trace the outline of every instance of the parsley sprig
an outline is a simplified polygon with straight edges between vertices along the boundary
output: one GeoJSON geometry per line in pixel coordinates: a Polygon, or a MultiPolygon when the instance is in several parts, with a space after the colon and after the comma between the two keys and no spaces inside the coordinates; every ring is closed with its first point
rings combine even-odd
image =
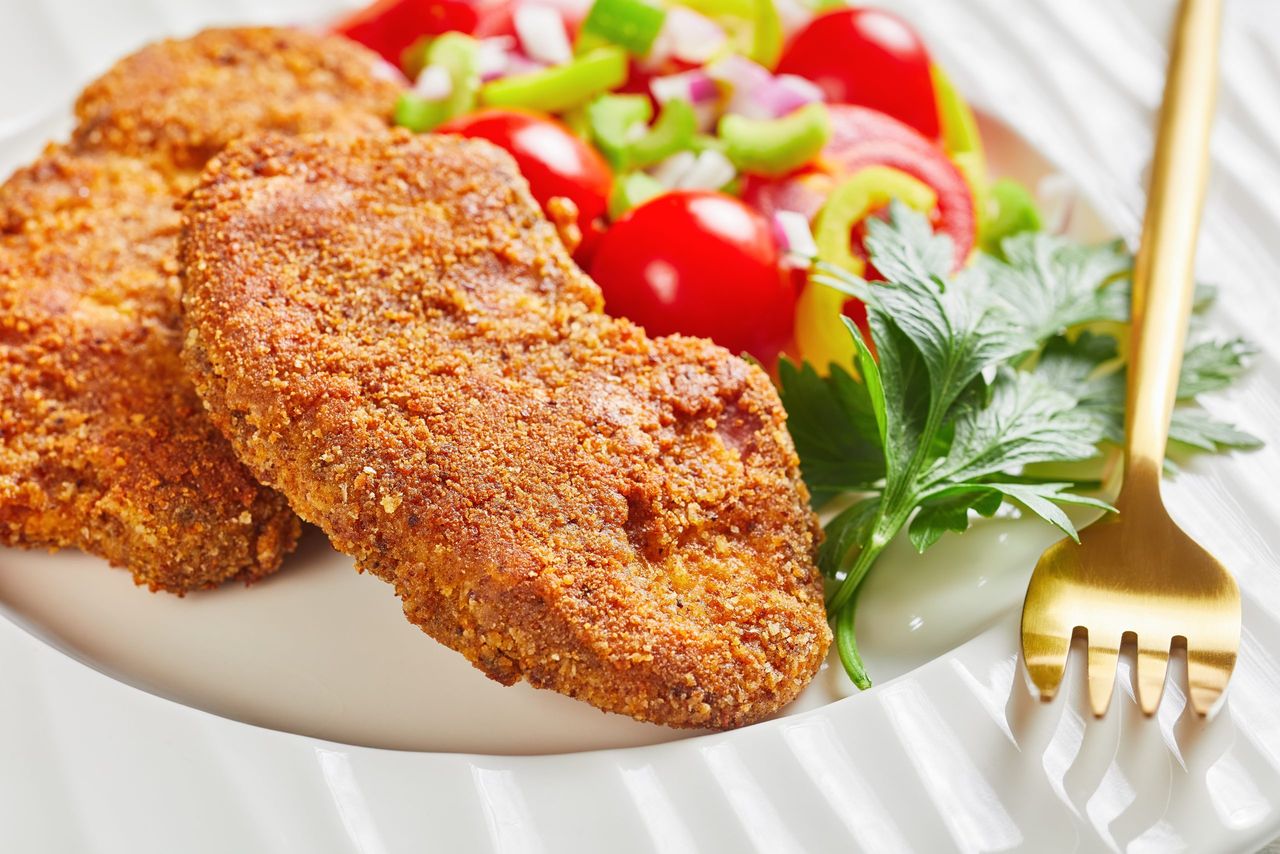
{"type": "MultiPolygon", "coordinates": [[[[965,532],[972,514],[989,517],[1009,501],[1076,538],[1078,534],[1064,506],[1114,510],[1104,500],[1084,493],[1097,488],[1097,481],[1033,476],[1036,467],[1098,457],[1100,443],[1122,439],[1125,385],[1121,342],[1128,318],[1130,257],[1119,244],[1084,246],[1035,232],[1006,239],[1001,258],[984,256],[952,276],[950,238],[935,234],[923,216],[895,202],[887,221],[869,220],[866,248],[885,282],[872,285],[837,268],[825,268],[816,280],[867,302],[870,341],[846,319],[858,355],[853,366],[832,365],[828,374],[784,360],[779,365],[780,388],[804,476],[817,506],[846,493],[856,498],[828,522],[818,564],[832,583],[827,605],[836,629],[837,649],[851,680],[862,689],[871,686],[856,645],[854,617],[858,590],[884,548],[905,528],[912,544],[922,553],[947,531],[965,532]]],[[[1216,341],[1201,337],[1187,351],[1171,438],[1188,446],[1211,451],[1257,447],[1256,438],[1212,418],[1196,401],[1197,395],[1224,387],[1240,375],[1253,350],[1242,340],[1216,341]]],[[[1197,303],[1202,308],[1212,297],[1206,290],[1197,303]]]]}

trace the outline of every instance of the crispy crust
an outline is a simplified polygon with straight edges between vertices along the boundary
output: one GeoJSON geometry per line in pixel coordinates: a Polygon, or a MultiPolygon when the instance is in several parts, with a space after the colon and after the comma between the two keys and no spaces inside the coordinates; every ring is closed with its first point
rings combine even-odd
{"type": "Polygon", "coordinates": [[[181,317],[174,244],[179,226],[174,180],[136,160],[115,155],[78,155],[53,146],[32,165],[16,173],[0,190],[0,491],[0,542],[26,546],[78,546],[132,570],[137,583],[175,592],[211,586],[231,578],[253,580],[277,568],[299,533],[299,524],[280,496],[258,485],[208,419],[180,363],[181,317]]]}
{"type": "Polygon", "coordinates": [[[610,710],[674,726],[732,727],[759,720],[792,700],[817,671],[830,641],[813,553],[817,534],[777,396],[764,373],[703,339],[648,339],[637,326],[602,315],[599,289],[571,263],[507,154],[486,143],[392,133],[347,140],[269,137],[235,144],[212,163],[186,205],[182,246],[187,366],[214,419],[249,466],[366,568],[394,585],[409,619],[504,684],[523,678],[610,710]]]}
{"type": "Polygon", "coordinates": [[[277,30],[208,30],[189,40],[160,42],[124,59],[85,91],[76,109],[82,121],[69,148],[52,147],[0,188],[0,543],[28,547],[81,547],[131,571],[137,583],[180,594],[233,579],[251,581],[277,569],[299,536],[300,523],[281,496],[258,484],[209,420],[181,365],[181,310],[176,255],[179,217],[174,204],[191,185],[208,154],[245,129],[366,128],[386,126],[396,88],[371,74],[377,57],[341,39],[277,30]]]}
{"type": "Polygon", "coordinates": [[[266,130],[294,133],[313,131],[370,131],[385,128],[401,87],[397,72],[370,51],[346,39],[277,28],[207,29],[188,39],[158,41],[125,58],[83,91],[74,108],[79,124],[73,139],[80,148],[108,149],[196,170],[229,142],[249,133],[266,130]]]}

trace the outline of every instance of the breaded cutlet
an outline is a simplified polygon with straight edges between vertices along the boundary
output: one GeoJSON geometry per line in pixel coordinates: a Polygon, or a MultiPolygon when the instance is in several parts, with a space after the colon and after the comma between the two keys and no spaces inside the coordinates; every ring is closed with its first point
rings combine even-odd
{"type": "Polygon", "coordinates": [[[137,583],[179,594],[234,579],[251,581],[275,570],[295,543],[301,526],[281,496],[258,484],[205,414],[180,361],[182,322],[177,266],[178,200],[189,188],[212,145],[252,126],[293,130],[296,109],[310,110],[308,126],[363,130],[387,124],[397,87],[376,77],[377,57],[342,40],[277,30],[210,30],[185,41],[160,42],[124,60],[86,90],[79,107],[82,121],[69,147],[52,146],[33,164],[15,173],[0,191],[0,543],[28,548],[80,547],[130,570],[137,583]],[[234,68],[238,85],[225,85],[225,68],[234,68]]]}
{"type": "Polygon", "coordinates": [[[312,131],[374,131],[386,128],[403,81],[398,72],[374,53],[347,39],[283,28],[255,27],[205,30],[189,38],[155,42],[122,59],[84,90],[74,106],[78,124],[72,140],[79,149],[108,149],[197,171],[230,141],[264,129],[294,134],[312,131]]]}
{"type": "Polygon", "coordinates": [[[185,356],[196,387],[243,460],[364,569],[393,584],[409,620],[502,683],[527,680],[615,712],[677,727],[733,727],[759,720],[792,701],[821,665],[830,640],[814,553],[817,533],[779,399],[765,373],[708,341],[677,336],[653,339],[629,321],[605,316],[599,288],[573,264],[507,153],[484,142],[392,132],[355,138],[267,137],[236,142],[212,162],[185,205],[181,256],[188,332],[185,356]]]}

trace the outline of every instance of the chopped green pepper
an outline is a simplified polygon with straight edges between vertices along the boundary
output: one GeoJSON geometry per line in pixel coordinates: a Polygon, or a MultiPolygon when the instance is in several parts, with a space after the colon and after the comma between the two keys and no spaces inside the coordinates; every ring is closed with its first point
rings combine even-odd
{"type": "Polygon", "coordinates": [[[647,167],[677,152],[692,147],[698,119],[692,105],[682,99],[673,99],[665,103],[653,127],[645,127],[652,113],[649,99],[642,95],[604,95],[592,102],[588,110],[594,141],[616,171],[647,167]]]}
{"type": "Polygon", "coordinates": [[[427,65],[447,68],[452,82],[452,92],[445,102],[449,117],[461,115],[474,110],[481,81],[480,72],[480,48],[477,39],[455,32],[449,32],[440,36],[433,41],[427,51],[427,65]]]}
{"type": "Polygon", "coordinates": [[[446,121],[449,117],[445,101],[434,101],[428,100],[409,91],[400,92],[395,107],[393,117],[395,124],[418,134],[429,131],[446,121]]]}
{"type": "Polygon", "coordinates": [[[480,83],[479,44],[475,39],[460,33],[450,32],[433,39],[425,49],[425,66],[437,66],[447,70],[451,83],[450,95],[440,100],[430,100],[417,95],[411,90],[401,93],[396,104],[394,119],[397,124],[416,132],[428,132],[450,118],[469,112],[475,108],[480,83]]]}
{"type": "Polygon", "coordinates": [[[1001,244],[1005,238],[1022,231],[1039,231],[1042,225],[1039,213],[1031,193],[1019,182],[1007,178],[998,180],[990,187],[988,195],[988,211],[983,220],[980,246],[983,251],[1003,258],[1001,244]]]}
{"type": "Polygon", "coordinates": [[[719,135],[725,143],[729,158],[741,171],[768,176],[781,176],[815,159],[829,138],[831,129],[827,111],[823,104],[815,103],[801,108],[782,118],[758,120],[732,114],[724,116],[719,123],[719,135]]]}
{"type": "Polygon", "coordinates": [[[628,74],[627,54],[618,47],[602,47],[588,52],[568,63],[533,72],[505,77],[486,84],[480,91],[481,100],[488,106],[519,107],[549,112],[559,112],[580,104],[595,95],[616,88],[624,83],[628,74]]]}
{"type": "Polygon", "coordinates": [[[691,103],[680,99],[673,99],[664,103],[656,121],[643,136],[631,143],[628,150],[629,165],[634,168],[642,168],[656,163],[677,152],[690,147],[697,128],[697,117],[691,103]]]}
{"type": "Polygon", "coordinates": [[[643,0],[596,0],[584,20],[580,32],[580,45],[598,45],[602,43],[611,43],[619,46],[636,56],[644,56],[648,54],[663,25],[666,15],[666,11],[643,0]]]}
{"type": "Polygon", "coordinates": [[[616,220],[628,211],[665,192],[667,188],[660,182],[645,172],[634,172],[616,181],[608,203],[608,212],[611,220],[616,220]]]}
{"type": "Polygon", "coordinates": [[[628,150],[631,144],[633,129],[647,124],[653,112],[648,96],[636,94],[608,94],[596,98],[587,106],[587,115],[594,141],[614,169],[619,172],[627,168],[628,150]]]}

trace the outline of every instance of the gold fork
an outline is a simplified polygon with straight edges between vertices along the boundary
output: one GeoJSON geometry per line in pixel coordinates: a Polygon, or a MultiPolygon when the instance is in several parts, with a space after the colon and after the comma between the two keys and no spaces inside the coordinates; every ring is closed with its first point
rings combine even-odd
{"type": "Polygon", "coordinates": [[[1144,714],[1154,714],[1163,691],[1171,647],[1175,640],[1185,641],[1191,707],[1206,716],[1224,692],[1235,664],[1240,636],[1241,607],[1238,587],[1228,571],[1172,522],[1161,500],[1160,481],[1192,301],[1195,246],[1209,168],[1209,140],[1217,83],[1217,52],[1222,16],[1222,0],[1182,0],[1175,28],[1141,244],[1132,280],[1133,348],[1128,382],[1124,479],[1116,504],[1119,514],[1103,518],[1082,531],[1079,544],[1065,539],[1046,550],[1031,577],[1022,615],[1022,647],[1029,674],[1044,700],[1053,698],[1062,680],[1073,635],[1082,629],[1087,637],[1087,677],[1092,713],[1103,717],[1111,700],[1121,642],[1136,634],[1138,700],[1144,714]]]}

